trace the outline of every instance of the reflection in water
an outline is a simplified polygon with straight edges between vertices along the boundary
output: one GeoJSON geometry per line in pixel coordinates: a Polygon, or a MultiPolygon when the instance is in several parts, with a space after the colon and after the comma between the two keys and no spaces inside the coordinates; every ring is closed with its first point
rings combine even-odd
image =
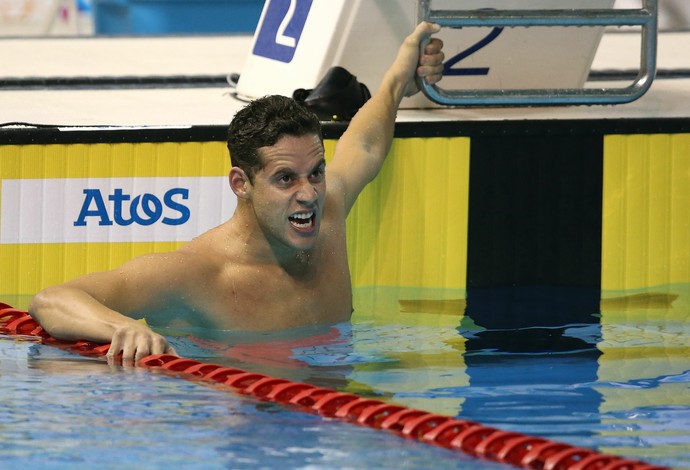
{"type": "Polygon", "coordinates": [[[465,318],[484,329],[464,330],[462,322],[458,328],[459,333],[466,338],[464,358],[470,380],[467,396],[462,407],[463,417],[518,431],[539,435],[547,434],[557,439],[570,442],[575,438],[582,442],[590,440],[599,426],[598,411],[602,398],[598,392],[586,384],[596,382],[600,351],[596,348],[601,336],[598,314],[599,292],[593,289],[577,289],[520,287],[499,289],[474,289],[469,291],[465,318]],[[544,427],[548,422],[548,432],[544,427]]]}
{"type": "MultiPolygon", "coordinates": [[[[603,451],[657,462],[679,468],[690,468],[688,414],[690,410],[690,361],[689,327],[690,311],[690,285],[682,284],[629,292],[605,292],[563,289],[509,288],[468,292],[467,309],[458,313],[456,329],[462,339],[446,343],[457,351],[455,362],[465,378],[450,386],[431,386],[424,391],[394,394],[394,400],[427,397],[429,407],[437,400],[456,401],[458,416],[497,426],[598,448],[603,451]]],[[[460,298],[419,300],[400,301],[400,312],[410,313],[417,307],[422,312],[450,313],[463,304],[460,298]]]]}
{"type": "Polygon", "coordinates": [[[674,301],[678,299],[679,294],[650,292],[651,293],[639,293],[628,295],[619,296],[607,298],[602,298],[600,304],[602,311],[607,311],[618,310],[627,311],[635,309],[671,309],[674,301]]]}
{"type": "Polygon", "coordinates": [[[466,310],[466,299],[401,299],[399,301],[400,307],[400,311],[408,313],[421,312],[436,314],[460,315],[466,310]]]}

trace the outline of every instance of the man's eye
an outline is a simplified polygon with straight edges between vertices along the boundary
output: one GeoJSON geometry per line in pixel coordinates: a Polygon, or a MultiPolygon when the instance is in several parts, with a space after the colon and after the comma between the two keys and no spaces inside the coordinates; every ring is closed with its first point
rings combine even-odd
{"type": "Polygon", "coordinates": [[[322,177],[325,173],[325,168],[323,167],[319,167],[318,169],[314,170],[314,172],[312,174],[312,178],[318,178],[322,177]]]}
{"type": "Polygon", "coordinates": [[[291,179],[290,175],[283,175],[279,177],[279,182],[284,183],[288,183],[292,180],[291,179]]]}

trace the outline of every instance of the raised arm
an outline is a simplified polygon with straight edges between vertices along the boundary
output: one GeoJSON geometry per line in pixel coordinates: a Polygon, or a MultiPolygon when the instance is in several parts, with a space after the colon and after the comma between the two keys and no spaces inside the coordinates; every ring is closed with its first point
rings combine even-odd
{"type": "Polygon", "coordinates": [[[418,90],[415,80],[415,73],[424,78],[430,85],[441,80],[443,65],[442,42],[436,38],[430,39],[431,35],[441,29],[438,25],[422,22],[416,28],[403,42],[393,63],[384,76],[380,86],[369,101],[359,110],[338,142],[333,160],[328,166],[329,180],[341,185],[346,211],[349,212],[360,192],[378,173],[391,147],[397,110],[403,97],[415,94],[418,90]],[[420,55],[420,45],[427,42],[422,55],[420,55]]]}
{"type": "Polygon", "coordinates": [[[150,354],[176,353],[162,336],[154,332],[145,324],[129,316],[153,306],[173,288],[169,286],[175,282],[175,273],[167,255],[154,254],[135,259],[112,271],[90,274],[66,283],[44,289],[35,296],[29,308],[29,313],[54,337],[67,340],[87,340],[102,343],[112,343],[107,358],[111,360],[121,353],[125,362],[140,359],[150,354]]]}

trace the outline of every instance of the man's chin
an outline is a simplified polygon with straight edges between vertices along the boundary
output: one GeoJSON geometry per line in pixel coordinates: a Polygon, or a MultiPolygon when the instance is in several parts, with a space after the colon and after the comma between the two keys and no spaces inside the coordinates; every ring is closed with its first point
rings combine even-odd
{"type": "Polygon", "coordinates": [[[307,234],[303,233],[297,234],[293,234],[290,241],[293,248],[299,251],[308,251],[314,248],[316,244],[318,231],[314,230],[313,233],[307,234]]]}
{"type": "Polygon", "coordinates": [[[314,238],[307,239],[303,239],[298,241],[294,241],[293,243],[293,247],[298,251],[309,251],[314,248],[314,247],[316,243],[316,237],[312,237],[314,238]]]}

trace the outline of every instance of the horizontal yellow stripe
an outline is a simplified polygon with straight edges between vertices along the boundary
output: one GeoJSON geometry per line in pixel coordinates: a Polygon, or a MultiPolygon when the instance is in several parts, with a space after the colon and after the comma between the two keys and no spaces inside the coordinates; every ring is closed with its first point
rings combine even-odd
{"type": "Polygon", "coordinates": [[[180,242],[143,242],[141,243],[85,243],[63,244],[12,244],[0,245],[0,258],[3,270],[0,294],[32,295],[47,286],[58,284],[91,272],[110,270],[133,258],[147,253],[172,251],[184,244],[180,242]]]}
{"type": "Polygon", "coordinates": [[[214,176],[227,174],[230,168],[229,156],[224,142],[168,142],[164,143],[78,144],[24,145],[19,146],[11,145],[0,146],[0,179],[39,178],[135,177],[192,176],[214,176]]]}

